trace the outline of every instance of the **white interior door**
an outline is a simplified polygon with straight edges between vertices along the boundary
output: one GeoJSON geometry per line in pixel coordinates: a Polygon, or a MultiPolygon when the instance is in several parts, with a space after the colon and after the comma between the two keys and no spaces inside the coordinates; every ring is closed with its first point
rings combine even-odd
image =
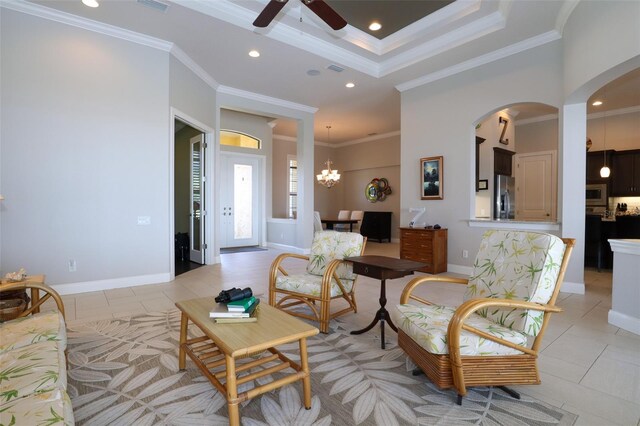
{"type": "Polygon", "coordinates": [[[190,156],[191,162],[190,185],[190,210],[190,260],[197,263],[204,264],[204,250],[206,246],[204,243],[204,183],[203,175],[204,165],[204,133],[190,139],[190,156]]]}
{"type": "Polygon", "coordinates": [[[221,158],[221,228],[221,248],[259,245],[259,222],[260,218],[259,193],[259,167],[260,163],[258,158],[222,153],[221,158]]]}
{"type": "Polygon", "coordinates": [[[556,221],[556,200],[557,174],[556,151],[545,151],[536,153],[520,154],[515,155],[516,171],[515,177],[516,191],[516,214],[515,219],[521,220],[556,221]]]}

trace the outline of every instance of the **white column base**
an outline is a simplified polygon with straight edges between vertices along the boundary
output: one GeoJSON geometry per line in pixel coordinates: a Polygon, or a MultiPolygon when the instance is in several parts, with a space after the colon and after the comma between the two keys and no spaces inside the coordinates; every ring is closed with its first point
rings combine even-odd
{"type": "Polygon", "coordinates": [[[608,322],[613,325],[635,334],[640,335],[640,318],[633,317],[610,309],[608,313],[608,322]]]}

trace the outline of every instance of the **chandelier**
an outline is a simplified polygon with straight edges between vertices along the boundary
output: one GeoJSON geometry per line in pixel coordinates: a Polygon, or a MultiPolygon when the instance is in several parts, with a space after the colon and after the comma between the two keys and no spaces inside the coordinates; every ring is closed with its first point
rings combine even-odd
{"type": "MultiPolygon", "coordinates": [[[[331,167],[332,162],[329,158],[326,162],[327,168],[321,171],[321,173],[316,175],[317,182],[328,188],[330,188],[340,181],[340,175],[337,170],[332,170],[331,167]]],[[[329,143],[330,137],[329,133],[332,126],[326,126],[327,130],[327,140],[329,143]]]]}

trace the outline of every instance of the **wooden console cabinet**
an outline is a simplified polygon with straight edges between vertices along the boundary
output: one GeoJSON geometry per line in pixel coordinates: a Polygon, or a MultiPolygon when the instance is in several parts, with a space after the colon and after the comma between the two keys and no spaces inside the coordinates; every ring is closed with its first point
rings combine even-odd
{"type": "Polygon", "coordinates": [[[430,229],[412,228],[400,227],[400,258],[412,260],[428,264],[419,271],[434,274],[442,273],[447,271],[447,229],[430,229]]]}

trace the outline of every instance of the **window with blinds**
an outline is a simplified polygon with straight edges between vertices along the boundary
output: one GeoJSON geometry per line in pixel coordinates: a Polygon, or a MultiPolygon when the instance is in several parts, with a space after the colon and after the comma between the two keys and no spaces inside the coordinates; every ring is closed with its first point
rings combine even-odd
{"type": "Polygon", "coordinates": [[[288,159],[288,218],[297,218],[297,195],[298,189],[297,166],[297,158],[289,156],[288,159]]]}

